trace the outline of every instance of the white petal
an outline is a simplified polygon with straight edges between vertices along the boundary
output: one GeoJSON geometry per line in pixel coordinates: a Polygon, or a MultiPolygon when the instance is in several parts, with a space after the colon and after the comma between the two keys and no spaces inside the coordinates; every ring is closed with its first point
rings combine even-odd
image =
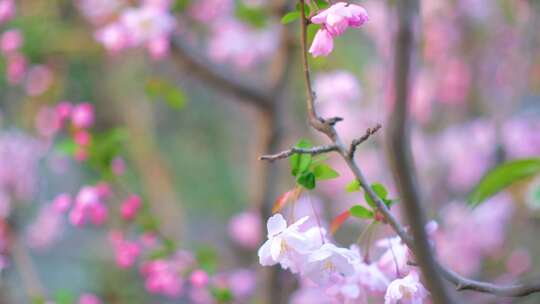
{"type": "Polygon", "coordinates": [[[279,262],[279,259],[281,254],[282,248],[282,244],[283,240],[281,238],[277,237],[278,238],[273,238],[271,241],[270,250],[272,259],[277,262],[279,262]]]}
{"type": "Polygon", "coordinates": [[[275,214],[275,215],[269,218],[267,223],[268,237],[270,238],[280,233],[286,229],[287,225],[285,220],[281,214],[275,214]]]}

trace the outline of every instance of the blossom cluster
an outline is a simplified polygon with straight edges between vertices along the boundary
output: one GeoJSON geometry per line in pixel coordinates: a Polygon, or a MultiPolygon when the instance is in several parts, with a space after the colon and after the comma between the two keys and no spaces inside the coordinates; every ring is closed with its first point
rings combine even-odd
{"type": "MultiPolygon", "coordinates": [[[[50,67],[45,64],[40,64],[30,65],[28,60],[21,49],[24,42],[24,37],[22,31],[17,28],[9,28],[0,33],[0,53],[4,58],[6,62],[6,71],[5,71],[7,82],[11,85],[21,85],[24,89],[27,95],[32,96],[38,96],[46,92],[53,82],[53,74],[50,67]]],[[[7,24],[16,16],[16,4],[14,0],[0,0],[0,26],[7,24]]]]}
{"type": "MultiPolygon", "coordinates": [[[[385,304],[406,303],[421,303],[428,297],[428,293],[420,281],[415,271],[408,269],[407,264],[411,254],[399,238],[379,241],[379,245],[387,249],[382,255],[377,263],[370,263],[363,257],[358,247],[343,248],[336,245],[327,237],[324,229],[316,226],[308,229],[303,229],[303,225],[309,218],[304,217],[289,226],[281,214],[276,214],[267,221],[268,239],[260,248],[258,252],[260,265],[271,266],[279,264],[283,269],[287,269],[301,277],[303,286],[302,290],[311,290],[320,294],[319,303],[366,303],[369,297],[384,295],[385,304]]],[[[292,303],[310,303],[307,295],[298,295],[292,303]]]]}
{"type": "Polygon", "coordinates": [[[75,0],[76,3],[83,14],[88,20],[98,28],[95,33],[95,37],[111,54],[116,54],[128,48],[145,47],[153,59],[160,59],[165,57],[169,54],[171,36],[176,26],[176,22],[170,11],[172,2],[167,0],[145,0],[137,6],[128,5],[125,1],[117,0],[75,0]]]}
{"type": "Polygon", "coordinates": [[[318,30],[315,36],[309,52],[315,57],[329,55],[332,51],[334,47],[334,38],[341,35],[350,27],[359,27],[369,20],[367,12],[363,7],[354,4],[350,4],[343,2],[339,2],[326,9],[311,18],[312,23],[321,25],[321,29],[318,30]]]}

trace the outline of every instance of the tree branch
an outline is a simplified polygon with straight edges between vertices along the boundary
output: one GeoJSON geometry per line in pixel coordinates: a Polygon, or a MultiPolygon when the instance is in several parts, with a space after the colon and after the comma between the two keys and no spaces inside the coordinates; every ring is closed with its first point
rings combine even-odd
{"type": "Polygon", "coordinates": [[[307,149],[294,147],[288,150],[283,151],[276,154],[270,155],[263,155],[259,157],[259,160],[267,160],[272,162],[280,159],[287,158],[295,154],[308,154],[313,155],[322,154],[334,151],[338,151],[338,147],[335,145],[328,145],[324,146],[320,146],[312,148],[307,149]]]}
{"type": "Polygon", "coordinates": [[[358,146],[369,139],[369,138],[382,128],[381,124],[377,124],[375,127],[367,129],[365,134],[361,137],[352,141],[349,151],[349,157],[354,159],[354,155],[358,146]]]}
{"type": "MultiPolygon", "coordinates": [[[[334,127],[335,121],[322,119],[317,114],[314,104],[315,97],[312,89],[307,54],[306,16],[302,9],[302,51],[304,70],[304,78],[307,96],[307,106],[310,125],[315,129],[327,135],[333,143],[339,153],[365,192],[375,203],[377,208],[383,215],[386,221],[400,237],[405,244],[414,252],[416,257],[420,258],[416,251],[415,239],[407,233],[406,229],[400,224],[381,199],[374,192],[355,161],[351,152],[357,145],[352,144],[349,151],[342,142],[334,127]]],[[[540,291],[540,281],[522,284],[504,285],[499,285],[468,279],[446,268],[431,256],[431,265],[428,267],[434,267],[436,271],[434,276],[425,277],[431,287],[431,280],[438,280],[440,275],[455,285],[457,290],[469,290],[501,296],[510,297],[523,297],[540,291]]],[[[404,26],[406,31],[398,33],[398,40],[405,39],[401,43],[412,43],[406,35],[412,35],[411,28],[410,12],[405,12],[399,25],[404,26]]],[[[410,45],[404,54],[396,54],[402,58],[395,61],[400,65],[404,64],[408,67],[396,74],[408,75],[410,60],[410,45]]],[[[405,100],[408,93],[406,88],[409,76],[399,80],[396,87],[398,99],[405,100]]],[[[438,294],[434,296],[434,303],[448,303],[452,301],[446,293],[444,288],[436,290],[438,294]]],[[[414,177],[405,177],[406,185],[415,187],[414,177]]],[[[409,194],[408,200],[412,199],[412,204],[418,204],[418,194],[409,194]]],[[[397,125],[404,124],[406,116],[401,116],[397,125]]],[[[408,156],[407,147],[403,145],[404,157],[408,156]]],[[[301,7],[305,4],[305,0],[299,0],[301,7]]],[[[421,226],[421,231],[425,234],[424,226],[421,226]]],[[[431,250],[428,246],[427,252],[431,255],[431,250]]],[[[421,225],[416,221],[416,228],[421,225]]],[[[290,150],[281,152],[287,154],[290,150]]],[[[336,151],[332,149],[327,152],[336,151]]]]}
{"type": "Polygon", "coordinates": [[[390,161],[392,165],[398,191],[403,202],[403,212],[409,224],[414,240],[412,249],[424,276],[426,285],[430,291],[434,303],[452,303],[451,297],[444,285],[442,277],[438,271],[433,252],[425,228],[426,222],[426,216],[421,203],[421,198],[416,185],[416,180],[409,143],[408,114],[409,88],[410,72],[414,43],[413,24],[418,6],[417,0],[404,0],[396,2],[398,22],[398,27],[395,39],[394,66],[394,78],[395,98],[394,107],[389,122],[389,143],[388,148],[390,161]]]}
{"type": "Polygon", "coordinates": [[[229,94],[238,98],[243,102],[254,106],[259,109],[266,110],[271,109],[273,101],[271,95],[255,88],[255,85],[231,76],[230,72],[208,64],[209,60],[195,54],[197,53],[178,39],[173,39],[171,45],[172,58],[177,64],[181,65],[187,70],[201,79],[219,89],[229,94]]]}

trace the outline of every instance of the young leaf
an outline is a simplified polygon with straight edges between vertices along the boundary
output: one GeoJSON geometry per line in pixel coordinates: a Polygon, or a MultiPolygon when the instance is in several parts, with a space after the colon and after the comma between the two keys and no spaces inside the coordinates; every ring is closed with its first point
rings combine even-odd
{"type": "Polygon", "coordinates": [[[330,226],[330,230],[331,234],[335,234],[336,231],[342,226],[346,219],[347,219],[351,216],[351,212],[348,210],[346,210],[346,211],[340,214],[333,219],[330,226]]]}
{"type": "MultiPolygon", "coordinates": [[[[383,202],[388,205],[388,203],[386,203],[388,192],[387,190],[382,184],[378,183],[375,183],[371,185],[372,189],[383,202]]],[[[375,203],[367,193],[364,193],[364,198],[367,203],[372,207],[376,207],[375,203]]]]}
{"type": "Polygon", "coordinates": [[[346,188],[345,188],[347,192],[353,192],[360,191],[361,187],[360,188],[360,184],[357,180],[353,180],[353,181],[348,184],[347,184],[346,188]]]}
{"type": "Polygon", "coordinates": [[[351,206],[350,211],[351,215],[362,219],[368,219],[373,218],[374,214],[373,211],[369,210],[366,208],[360,205],[356,205],[352,207],[351,206]]]}
{"type": "Polygon", "coordinates": [[[73,156],[75,153],[77,148],[77,144],[75,143],[73,139],[69,138],[61,141],[57,143],[55,149],[62,154],[69,156],[73,156]]]}
{"type": "Polygon", "coordinates": [[[470,206],[475,207],[481,204],[488,198],[498,193],[515,182],[522,180],[535,175],[540,172],[540,158],[532,158],[530,159],[523,159],[511,161],[503,164],[493,169],[486,174],[474,189],[470,195],[468,201],[470,206]]]}
{"type": "Polygon", "coordinates": [[[301,15],[300,11],[293,11],[284,15],[281,19],[281,23],[284,24],[288,24],[300,18],[301,16],[301,15]]]}
{"type": "Polygon", "coordinates": [[[297,179],[297,183],[301,185],[305,188],[309,190],[311,190],[315,188],[316,184],[316,178],[313,172],[303,172],[297,179]]]}
{"type": "MultiPolygon", "coordinates": [[[[301,154],[295,153],[290,157],[291,173],[294,177],[307,171],[312,162],[312,156],[309,154],[301,154]]],[[[310,148],[311,144],[308,140],[302,139],[296,145],[297,148],[310,148]]]]}
{"type": "Polygon", "coordinates": [[[314,165],[313,172],[316,178],[320,180],[324,180],[331,179],[339,177],[339,173],[337,172],[332,168],[328,165],[324,163],[314,165]]]}

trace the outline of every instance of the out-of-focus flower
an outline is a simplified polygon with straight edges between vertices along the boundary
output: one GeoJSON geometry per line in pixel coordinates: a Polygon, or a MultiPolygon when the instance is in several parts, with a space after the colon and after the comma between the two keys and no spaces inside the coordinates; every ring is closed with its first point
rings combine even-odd
{"type": "Polygon", "coordinates": [[[16,8],[15,1],[13,0],[0,0],[0,24],[2,24],[8,21],[14,17],[16,12],[16,8]]]}
{"type": "Polygon", "coordinates": [[[63,213],[67,212],[70,206],[71,206],[72,200],[71,196],[67,193],[61,193],[55,197],[52,204],[55,211],[59,213],[63,213]]]}
{"type": "Polygon", "coordinates": [[[75,2],[78,8],[87,19],[91,22],[97,24],[106,21],[112,15],[119,10],[125,1],[123,0],[76,0],[75,2]]]}
{"type": "Polygon", "coordinates": [[[136,195],[131,195],[122,203],[121,208],[121,215],[124,220],[129,221],[135,218],[137,214],[138,211],[142,205],[142,201],[140,197],[136,195]]]}
{"type": "Polygon", "coordinates": [[[121,157],[116,157],[112,160],[111,165],[111,169],[114,174],[118,176],[120,176],[124,174],[126,169],[126,164],[123,158],[121,157]]]}
{"type": "Polygon", "coordinates": [[[20,54],[17,53],[7,56],[7,62],[6,77],[9,84],[14,85],[21,83],[24,78],[28,65],[26,57],[20,54]]]}
{"type": "Polygon", "coordinates": [[[506,268],[509,273],[514,276],[517,277],[530,270],[532,264],[531,257],[528,251],[524,249],[514,249],[506,262],[506,268]]]}
{"type": "Polygon", "coordinates": [[[128,268],[134,265],[137,259],[140,254],[140,248],[137,243],[126,240],[122,232],[116,231],[111,231],[109,234],[109,239],[113,247],[115,254],[115,258],[117,266],[121,268],[128,268]]]}
{"type": "Polygon", "coordinates": [[[195,19],[201,22],[208,23],[216,20],[221,16],[230,16],[233,11],[234,4],[232,0],[201,0],[192,2],[188,10],[190,15],[195,19]]]}
{"type": "Polygon", "coordinates": [[[129,33],[125,26],[119,22],[116,22],[109,24],[98,30],[95,34],[95,39],[103,45],[110,53],[115,54],[126,48],[130,46],[130,40],[129,33]]]}
{"type": "Polygon", "coordinates": [[[229,223],[229,234],[232,239],[239,245],[245,248],[250,249],[256,248],[260,244],[261,240],[261,221],[259,215],[254,212],[244,212],[234,216],[229,223]]]}
{"type": "Polygon", "coordinates": [[[21,46],[23,42],[23,37],[19,29],[13,29],[11,30],[5,31],[0,38],[0,50],[4,55],[8,55],[18,50],[21,46]]]}
{"type": "Polygon", "coordinates": [[[61,213],[57,212],[53,206],[48,205],[41,208],[37,218],[31,223],[26,232],[26,240],[29,246],[34,249],[45,249],[50,247],[55,241],[59,239],[63,231],[63,225],[61,213]]]}
{"type": "Polygon", "coordinates": [[[408,265],[407,263],[410,256],[409,250],[406,244],[404,244],[399,236],[396,237],[383,239],[377,241],[376,246],[387,249],[379,259],[378,263],[378,267],[391,277],[394,277],[401,273],[408,270],[408,265]]]}
{"type": "Polygon", "coordinates": [[[502,127],[502,136],[504,148],[509,157],[514,158],[525,158],[540,155],[540,131],[540,118],[531,115],[530,117],[526,116],[519,116],[511,118],[504,123],[502,127]]]}
{"type": "Polygon", "coordinates": [[[198,288],[202,288],[206,286],[208,283],[209,279],[208,274],[204,271],[199,269],[194,271],[193,271],[190,276],[190,281],[192,285],[198,288]]]}
{"type": "Polygon", "coordinates": [[[232,63],[236,67],[243,69],[251,67],[258,61],[273,53],[277,46],[278,38],[277,31],[272,27],[262,30],[255,30],[238,21],[232,19],[222,21],[215,25],[212,30],[212,34],[209,41],[208,48],[209,57],[216,62],[232,63]]]}
{"type": "Polygon", "coordinates": [[[75,199],[75,204],[69,214],[69,219],[72,225],[79,227],[83,226],[89,219],[94,225],[102,225],[108,217],[108,212],[107,208],[101,200],[97,187],[87,186],[81,188],[75,199]]]}
{"type": "Polygon", "coordinates": [[[154,294],[161,294],[173,298],[179,297],[183,291],[183,281],[180,275],[170,262],[165,260],[154,260],[145,263],[140,270],[145,278],[145,286],[147,291],[154,294]]]}
{"type": "Polygon", "coordinates": [[[71,111],[71,119],[72,123],[76,128],[80,128],[82,129],[91,127],[94,123],[94,108],[92,104],[88,103],[81,103],[74,106],[71,111]]]}
{"type": "Polygon", "coordinates": [[[322,103],[335,102],[353,102],[360,98],[361,94],[360,87],[357,78],[352,73],[345,71],[337,71],[333,72],[327,73],[317,75],[314,82],[314,88],[317,93],[317,101],[322,103]]]}
{"type": "Polygon", "coordinates": [[[160,37],[167,37],[173,30],[176,23],[174,18],[168,11],[158,9],[152,6],[143,6],[136,8],[131,8],[124,10],[120,20],[121,24],[125,27],[129,35],[131,45],[136,46],[143,44],[160,37]]]}
{"type": "Polygon", "coordinates": [[[49,88],[53,81],[53,74],[50,69],[50,68],[44,65],[37,65],[31,67],[28,71],[25,86],[26,93],[30,96],[38,96],[42,94],[49,88]]]}
{"type": "Polygon", "coordinates": [[[397,279],[391,282],[389,286],[385,295],[385,304],[421,304],[428,297],[428,292],[419,280],[417,273],[413,272],[401,279],[397,279]]]}
{"type": "Polygon", "coordinates": [[[36,116],[35,125],[37,130],[40,135],[46,138],[50,138],[54,136],[61,128],[61,121],[55,109],[50,107],[45,106],[41,108],[36,116]]]}
{"type": "Polygon", "coordinates": [[[102,304],[102,302],[96,295],[89,293],[85,293],[81,295],[78,301],[78,304],[102,304]]]}

